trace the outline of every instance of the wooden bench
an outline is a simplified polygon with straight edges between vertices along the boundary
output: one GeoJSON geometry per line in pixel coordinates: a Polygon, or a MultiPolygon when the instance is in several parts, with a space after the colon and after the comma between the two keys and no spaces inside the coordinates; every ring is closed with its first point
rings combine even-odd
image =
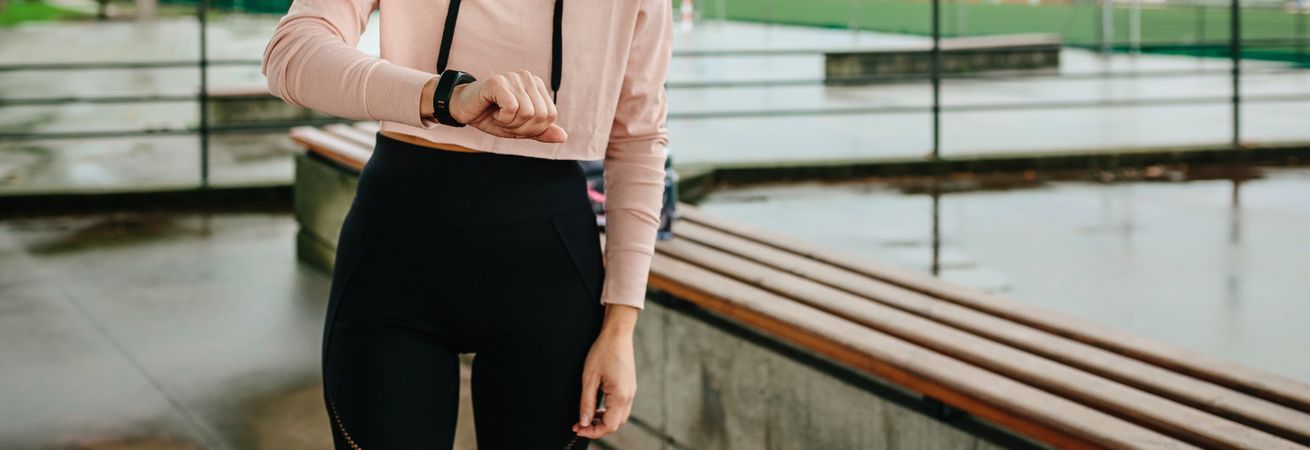
{"type": "MultiPolygon", "coordinates": [[[[915,392],[1036,441],[1061,448],[1306,448],[1310,443],[1310,385],[1202,355],[1001,297],[946,283],[925,274],[884,265],[703,212],[692,205],[680,204],[681,220],[673,225],[674,239],[657,243],[649,287],[862,373],[915,392]]],[[[355,172],[362,168],[370,155],[377,123],[292,129],[291,136],[314,156],[355,172]]],[[[297,192],[298,216],[301,204],[310,201],[297,192]]]]}

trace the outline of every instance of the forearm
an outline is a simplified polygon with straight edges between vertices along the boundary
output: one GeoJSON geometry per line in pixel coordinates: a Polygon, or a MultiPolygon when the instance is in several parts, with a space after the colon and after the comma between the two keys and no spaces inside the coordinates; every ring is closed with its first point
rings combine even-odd
{"type": "Polygon", "coordinates": [[[626,305],[643,308],[650,266],[654,255],[664,191],[664,148],[665,138],[658,134],[640,139],[612,142],[605,161],[605,182],[606,238],[605,242],[606,278],[601,300],[605,304],[626,305]]]}
{"type": "MultiPolygon", "coordinates": [[[[270,93],[288,103],[343,118],[397,122],[427,128],[435,126],[435,121],[425,120],[421,112],[426,84],[432,84],[433,74],[395,64],[361,52],[354,47],[355,41],[344,38],[318,16],[303,12],[298,15],[289,14],[274,33],[264,51],[261,69],[270,93]]],[[[339,18],[333,23],[342,23],[348,20],[339,18]]]]}

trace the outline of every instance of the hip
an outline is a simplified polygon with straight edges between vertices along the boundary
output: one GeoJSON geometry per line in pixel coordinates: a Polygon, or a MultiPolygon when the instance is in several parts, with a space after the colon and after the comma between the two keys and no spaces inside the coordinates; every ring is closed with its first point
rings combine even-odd
{"type": "Polygon", "coordinates": [[[376,210],[385,210],[388,216],[416,221],[439,227],[458,228],[493,226],[556,216],[562,213],[590,207],[584,170],[577,160],[535,158],[526,156],[485,152],[458,152],[435,149],[394,139],[379,132],[373,154],[361,173],[356,190],[355,203],[376,210]]]}

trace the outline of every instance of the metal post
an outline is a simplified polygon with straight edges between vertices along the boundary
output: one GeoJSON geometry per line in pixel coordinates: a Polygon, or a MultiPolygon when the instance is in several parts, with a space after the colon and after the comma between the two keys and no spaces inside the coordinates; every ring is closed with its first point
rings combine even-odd
{"type": "Polygon", "coordinates": [[[950,0],[946,13],[945,21],[949,29],[944,30],[942,34],[949,36],[956,37],[960,36],[959,31],[959,23],[960,19],[959,12],[959,8],[960,0],[950,0]]]}
{"type": "MultiPolygon", "coordinates": [[[[1089,2],[1093,9],[1092,14],[1094,19],[1093,23],[1095,40],[1094,42],[1100,43],[1104,42],[1104,14],[1097,14],[1097,11],[1105,0],[1091,0],[1089,2]]],[[[1101,48],[1101,52],[1105,49],[1101,48]]]]}
{"type": "Polygon", "coordinates": [[[1131,53],[1136,54],[1141,54],[1141,0],[1133,0],[1130,13],[1130,39],[1131,53]]]}
{"type": "Polygon", "coordinates": [[[1241,87],[1240,83],[1241,75],[1241,15],[1240,0],[1230,0],[1230,48],[1232,71],[1232,145],[1234,149],[1240,148],[1241,140],[1241,87]]]}
{"type": "Polygon", "coordinates": [[[1112,43],[1114,39],[1114,13],[1112,0],[1101,0],[1102,5],[1101,26],[1101,30],[1100,35],[1102,40],[1101,47],[1103,53],[1109,53],[1112,49],[1112,43]]]}
{"type": "Polygon", "coordinates": [[[852,37],[858,37],[860,27],[859,23],[860,11],[860,0],[854,0],[852,3],[852,11],[848,27],[852,32],[852,37]]]}
{"type": "Polygon", "coordinates": [[[931,18],[932,22],[931,26],[932,38],[931,65],[932,99],[932,160],[940,159],[940,115],[941,111],[940,102],[941,64],[940,0],[932,0],[931,18]]]}
{"type": "Polygon", "coordinates": [[[1240,247],[1242,233],[1241,222],[1240,199],[1241,179],[1235,176],[1231,180],[1232,187],[1231,191],[1230,225],[1227,252],[1224,259],[1226,264],[1226,300],[1231,306],[1239,303],[1241,298],[1240,279],[1237,268],[1242,266],[1240,247]]]}
{"type": "Polygon", "coordinates": [[[941,246],[940,231],[940,178],[933,178],[932,192],[932,254],[930,270],[933,276],[939,276],[941,267],[940,260],[940,250],[941,246]]]}
{"type": "Polygon", "coordinates": [[[199,97],[199,127],[201,175],[201,188],[209,188],[209,138],[208,103],[209,97],[207,87],[207,26],[206,13],[208,0],[197,0],[197,14],[200,32],[199,41],[200,45],[199,52],[199,74],[200,78],[199,97]]]}
{"type": "Polygon", "coordinates": [[[1306,56],[1307,36],[1306,17],[1310,14],[1310,10],[1307,10],[1305,4],[1306,0],[1297,1],[1297,8],[1296,12],[1297,18],[1296,26],[1297,44],[1296,54],[1298,63],[1304,64],[1308,62],[1306,56]]]}
{"type": "Polygon", "coordinates": [[[968,32],[967,25],[967,4],[962,0],[955,0],[954,5],[955,25],[951,36],[966,36],[968,32]]]}
{"type": "Polygon", "coordinates": [[[1240,196],[1241,180],[1238,176],[1234,176],[1231,180],[1230,210],[1231,214],[1230,243],[1237,244],[1240,240],[1240,196]]]}

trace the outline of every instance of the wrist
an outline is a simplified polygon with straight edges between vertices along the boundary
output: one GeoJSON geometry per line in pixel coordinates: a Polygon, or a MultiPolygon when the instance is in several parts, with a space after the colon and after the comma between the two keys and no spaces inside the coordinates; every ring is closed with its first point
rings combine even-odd
{"type": "Polygon", "coordinates": [[[476,82],[476,78],[467,73],[452,69],[446,69],[438,76],[432,100],[432,107],[435,119],[440,123],[452,127],[463,127],[471,118],[459,116],[464,105],[462,95],[457,96],[457,93],[466,94],[463,89],[458,89],[461,85],[476,82]],[[458,108],[455,103],[461,104],[458,108]]]}
{"type": "Polygon", "coordinates": [[[457,85],[453,87],[449,102],[450,116],[461,123],[467,123],[474,118],[466,117],[462,114],[464,110],[461,106],[465,103],[464,95],[466,95],[469,83],[457,85]]]}
{"type": "Polygon", "coordinates": [[[626,337],[630,338],[634,330],[640,310],[633,306],[617,304],[606,304],[601,334],[614,337],[626,337]]]}

